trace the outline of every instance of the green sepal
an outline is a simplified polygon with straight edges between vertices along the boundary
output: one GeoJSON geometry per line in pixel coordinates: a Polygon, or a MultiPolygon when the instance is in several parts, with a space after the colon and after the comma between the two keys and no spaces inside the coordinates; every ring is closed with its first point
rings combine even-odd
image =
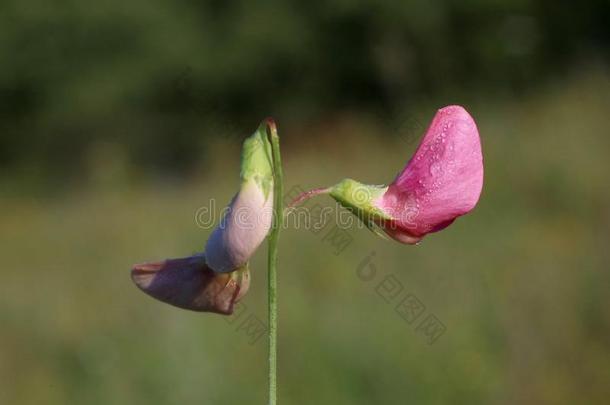
{"type": "Polygon", "coordinates": [[[330,194],[338,203],[351,212],[372,232],[379,236],[385,237],[378,227],[377,223],[389,220],[392,218],[373,204],[387,191],[387,186],[371,185],[367,185],[356,181],[352,179],[344,179],[336,185],[331,187],[330,194]]]}
{"type": "Polygon", "coordinates": [[[271,146],[267,134],[267,123],[265,120],[253,134],[244,141],[242,148],[240,177],[242,185],[252,180],[263,190],[265,198],[268,198],[270,192],[273,186],[273,180],[272,157],[271,146]]]}

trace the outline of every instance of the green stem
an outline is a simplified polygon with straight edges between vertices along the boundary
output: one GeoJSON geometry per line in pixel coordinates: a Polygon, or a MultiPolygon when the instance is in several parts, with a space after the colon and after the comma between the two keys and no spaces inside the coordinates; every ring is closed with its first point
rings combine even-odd
{"type": "Polygon", "coordinates": [[[268,262],[268,320],[269,326],[268,331],[269,345],[268,350],[269,372],[269,405],[275,405],[277,401],[277,287],[277,265],[278,251],[277,246],[279,235],[283,220],[283,178],[279,142],[279,138],[275,122],[269,118],[267,119],[268,133],[272,149],[274,188],[273,187],[274,208],[273,225],[269,239],[268,262]]]}
{"type": "Polygon", "coordinates": [[[315,196],[323,194],[328,194],[332,191],[332,187],[327,187],[325,188],[316,188],[302,193],[293,200],[288,204],[288,208],[294,207],[302,203],[315,196]]]}

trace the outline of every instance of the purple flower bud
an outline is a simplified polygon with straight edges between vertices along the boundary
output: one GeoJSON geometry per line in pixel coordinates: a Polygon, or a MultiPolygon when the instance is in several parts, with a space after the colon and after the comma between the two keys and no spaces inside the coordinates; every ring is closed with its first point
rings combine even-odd
{"type": "Polygon", "coordinates": [[[275,125],[271,120],[264,121],[257,131],[245,141],[243,146],[240,178],[241,186],[239,191],[231,202],[220,224],[214,231],[208,240],[205,250],[208,265],[216,272],[229,272],[244,265],[253,254],[268,234],[271,226],[273,214],[273,181],[271,157],[271,148],[266,133],[267,125],[275,125]]]}

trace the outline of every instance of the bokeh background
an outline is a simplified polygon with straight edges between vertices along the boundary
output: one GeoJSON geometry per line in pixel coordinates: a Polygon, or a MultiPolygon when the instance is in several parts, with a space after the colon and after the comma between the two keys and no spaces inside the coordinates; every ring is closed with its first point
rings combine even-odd
{"type": "MultiPolygon", "coordinates": [[[[195,213],[215,198],[218,212],[237,189],[240,142],[269,114],[279,122],[287,190],[330,185],[347,176],[369,183],[389,182],[408,160],[437,107],[455,103],[465,105],[479,125],[484,150],[486,177],[481,202],[473,213],[413,248],[377,238],[364,229],[347,229],[340,248],[330,236],[333,225],[317,233],[302,229],[287,229],[281,237],[279,397],[281,404],[604,404],[610,396],[610,190],[608,186],[610,139],[610,4],[604,0],[579,1],[291,1],[73,1],[3,0],[0,9],[0,404],[260,404],[266,401],[266,343],[245,326],[245,319],[266,321],[265,248],[253,259],[253,286],[237,319],[177,310],[148,298],[130,283],[131,263],[187,255],[202,249],[210,230],[196,225],[195,213]],[[419,318],[408,323],[396,309],[404,297],[415,297],[425,309],[419,318]],[[431,315],[444,327],[432,340],[421,323],[431,315]],[[382,292],[388,276],[403,288],[393,300],[382,292]],[[358,276],[364,267],[377,270],[371,281],[358,276]]],[[[318,203],[335,206],[323,197],[318,203]]]]}

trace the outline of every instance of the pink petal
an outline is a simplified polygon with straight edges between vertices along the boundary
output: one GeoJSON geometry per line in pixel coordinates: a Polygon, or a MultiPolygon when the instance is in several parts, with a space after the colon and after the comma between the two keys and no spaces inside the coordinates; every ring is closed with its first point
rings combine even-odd
{"type": "Polygon", "coordinates": [[[433,120],[415,154],[404,169],[389,187],[386,193],[375,204],[394,219],[392,223],[383,225],[389,235],[404,243],[415,243],[427,233],[438,231],[448,226],[458,217],[467,213],[473,209],[478,201],[483,183],[483,164],[479,134],[475,122],[462,106],[448,106],[439,110],[433,120]]]}
{"type": "Polygon", "coordinates": [[[212,312],[229,315],[233,313],[234,304],[246,293],[249,287],[249,273],[247,269],[239,270],[234,273],[215,273],[207,266],[204,255],[197,255],[189,257],[141,264],[133,266],[131,276],[133,281],[145,293],[163,302],[185,309],[204,312],[212,312]]]}

